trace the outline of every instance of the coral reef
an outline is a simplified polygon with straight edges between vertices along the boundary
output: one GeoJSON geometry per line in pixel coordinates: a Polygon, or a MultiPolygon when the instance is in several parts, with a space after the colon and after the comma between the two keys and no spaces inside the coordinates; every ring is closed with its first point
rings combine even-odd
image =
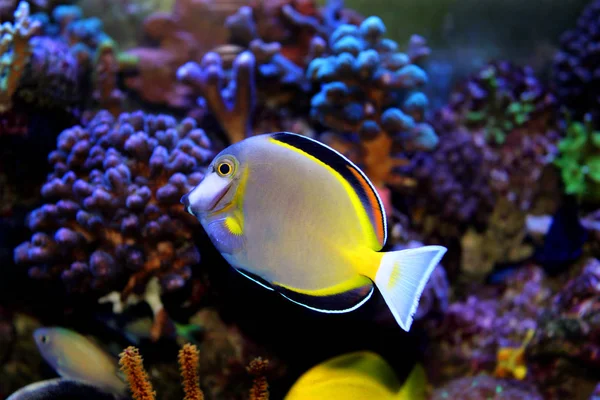
{"type": "Polygon", "coordinates": [[[28,216],[28,226],[34,233],[30,241],[23,243],[15,249],[15,262],[23,268],[28,268],[30,276],[39,279],[61,279],[68,291],[106,293],[112,290],[121,290],[124,298],[131,292],[139,293],[151,276],[160,276],[162,289],[168,292],[183,286],[191,272],[190,267],[199,262],[199,252],[190,240],[197,225],[195,220],[180,207],[179,198],[198,183],[202,176],[201,167],[212,158],[210,142],[202,130],[197,129],[193,120],[187,119],[178,124],[174,118],[163,115],[147,115],[141,112],[121,114],[117,119],[104,110],[85,126],[76,126],[62,132],[57,139],[57,149],[48,156],[53,169],[41,191],[46,203],[28,216]]]}
{"type": "Polygon", "coordinates": [[[321,8],[312,0],[293,1],[289,0],[277,0],[275,1],[252,1],[248,6],[240,7],[237,12],[227,18],[226,23],[230,35],[229,39],[231,43],[247,48],[251,48],[252,42],[257,43],[279,44],[278,54],[300,67],[306,67],[312,42],[316,38],[326,39],[342,24],[359,25],[364,18],[354,11],[344,7],[343,1],[337,0],[329,0],[321,8]]]}
{"type": "Polygon", "coordinates": [[[557,95],[560,104],[564,107],[571,119],[581,121],[585,115],[589,113],[591,117],[591,123],[594,129],[600,129],[600,108],[598,104],[598,97],[600,93],[600,79],[598,67],[597,48],[600,42],[599,20],[600,14],[600,1],[594,0],[585,8],[572,29],[562,34],[560,38],[560,49],[555,55],[553,63],[553,88],[557,95]]]}
{"type": "Polygon", "coordinates": [[[233,45],[252,52],[256,59],[257,69],[258,103],[269,109],[285,108],[300,113],[305,111],[301,105],[309,103],[310,83],[306,78],[304,72],[310,62],[317,54],[316,48],[321,48],[337,27],[343,24],[359,25],[363,19],[359,14],[343,7],[343,2],[338,0],[328,1],[321,8],[312,0],[294,1],[284,0],[274,1],[255,1],[239,9],[236,13],[227,18],[226,23],[230,35],[229,40],[233,45]]]}
{"type": "Polygon", "coordinates": [[[188,110],[194,106],[191,89],[177,80],[177,70],[183,64],[191,61],[200,62],[205,53],[226,41],[227,33],[224,23],[227,16],[235,12],[238,7],[246,3],[245,1],[228,1],[224,4],[217,0],[175,0],[171,13],[157,12],[149,16],[144,22],[144,30],[147,40],[142,46],[127,50],[127,54],[137,59],[132,71],[125,79],[125,84],[130,91],[137,94],[142,100],[148,103],[167,106],[174,109],[188,110]]]}
{"type": "Polygon", "coordinates": [[[407,159],[396,156],[403,151],[430,150],[437,145],[438,139],[432,127],[424,121],[427,98],[421,91],[427,81],[427,73],[415,64],[428,53],[424,39],[413,35],[408,53],[399,52],[397,43],[384,37],[387,28],[378,17],[369,17],[358,26],[343,24],[334,31],[328,41],[332,55],[324,54],[312,60],[306,73],[310,79],[320,90],[311,100],[311,117],[332,131],[327,135],[322,136],[322,140],[353,158],[361,166],[389,204],[389,193],[385,191],[387,186],[414,185],[414,181],[396,173],[396,168],[407,164],[407,159]],[[402,103],[402,109],[396,106],[402,103]]]}
{"type": "Polygon", "coordinates": [[[477,400],[481,399],[498,400],[541,400],[544,398],[536,389],[533,385],[528,384],[521,382],[509,380],[497,379],[487,375],[483,374],[477,376],[460,378],[453,381],[434,391],[431,400],[452,399],[477,400]]]}
{"type": "MultiPolygon", "coordinates": [[[[126,374],[127,379],[134,400],[156,400],[156,394],[148,375],[144,367],[142,358],[137,348],[130,346],[121,353],[119,363],[123,372],[126,374]]],[[[178,359],[181,374],[182,384],[185,395],[184,400],[204,400],[204,394],[198,382],[200,357],[200,352],[196,346],[187,343],[180,349],[178,359]]],[[[246,370],[255,377],[252,387],[249,392],[249,400],[269,400],[268,385],[264,374],[267,369],[268,361],[257,358],[251,361],[246,370]]]]}
{"type": "Polygon", "coordinates": [[[598,379],[597,374],[592,373],[600,364],[600,347],[598,339],[600,335],[600,323],[598,317],[600,313],[600,262],[595,259],[588,259],[583,265],[579,274],[565,284],[553,298],[549,307],[540,315],[537,323],[538,328],[531,344],[527,349],[527,357],[532,361],[538,360],[541,364],[545,364],[545,360],[552,359],[554,364],[550,376],[545,376],[541,381],[547,384],[548,380],[556,379],[557,375],[564,375],[568,370],[572,371],[573,367],[568,364],[576,364],[583,370],[589,370],[593,378],[598,379]],[[561,360],[566,362],[556,363],[561,360]]]}
{"type": "Polygon", "coordinates": [[[457,301],[449,305],[443,320],[437,325],[429,324],[428,328],[432,343],[428,352],[433,363],[429,366],[431,382],[438,382],[462,376],[473,375],[481,372],[494,373],[502,349],[521,348],[527,337],[537,326],[538,314],[543,306],[548,303],[551,293],[546,283],[543,271],[538,266],[531,266],[522,270],[518,270],[507,278],[504,284],[471,294],[463,301],[457,301]]]}
{"type": "Polygon", "coordinates": [[[554,160],[555,165],[559,168],[566,193],[575,196],[581,201],[585,203],[597,203],[600,198],[600,131],[594,130],[591,118],[589,113],[583,122],[575,121],[569,122],[566,131],[566,136],[560,141],[558,146],[560,153],[558,157],[554,160]]]}
{"type": "Polygon", "coordinates": [[[251,127],[255,98],[255,84],[254,73],[255,59],[251,52],[245,52],[238,55],[233,62],[233,68],[232,77],[224,88],[224,75],[222,56],[215,52],[209,52],[203,58],[200,64],[189,62],[180,67],[177,72],[178,79],[192,86],[196,92],[202,96],[210,110],[218,121],[224,131],[229,143],[236,143],[251,135],[251,127]]]}
{"type": "Polygon", "coordinates": [[[0,85],[0,112],[4,113],[12,108],[12,98],[18,87],[20,80],[29,61],[31,54],[31,50],[29,40],[34,33],[39,29],[40,23],[30,18],[29,11],[29,4],[22,0],[14,13],[15,22],[2,24],[0,28],[0,53],[2,56],[0,67],[1,69],[0,74],[1,78],[0,85]]]}
{"type": "MultiPolygon", "coordinates": [[[[530,68],[517,66],[505,61],[497,61],[486,65],[454,90],[447,105],[440,109],[432,119],[435,130],[439,135],[440,144],[431,157],[427,154],[417,154],[403,171],[416,179],[418,185],[410,192],[415,195],[411,207],[415,229],[422,231],[426,238],[447,244],[462,270],[468,270],[469,275],[484,276],[498,263],[520,261],[532,254],[533,249],[524,245],[526,214],[537,209],[543,191],[542,178],[556,153],[560,129],[555,116],[555,100],[552,94],[545,90],[530,68]]],[[[450,266],[450,274],[455,277],[456,267],[450,266]]]]}

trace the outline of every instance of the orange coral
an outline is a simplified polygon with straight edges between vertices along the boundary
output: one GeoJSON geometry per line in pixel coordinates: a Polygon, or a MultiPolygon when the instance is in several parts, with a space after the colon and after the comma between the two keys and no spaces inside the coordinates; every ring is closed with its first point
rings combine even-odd
{"type": "Polygon", "coordinates": [[[199,363],[199,352],[196,346],[188,343],[183,346],[179,353],[179,362],[184,391],[185,395],[184,400],[204,400],[204,395],[199,385],[198,365],[199,363]]]}
{"type": "MultiPolygon", "coordinates": [[[[123,351],[120,355],[120,360],[121,370],[126,373],[127,378],[132,394],[133,400],[155,400],[155,393],[143,365],[141,356],[137,348],[130,346],[123,351]]],[[[204,400],[204,394],[199,385],[199,375],[198,371],[199,359],[199,352],[197,346],[187,343],[179,350],[178,359],[183,387],[185,395],[184,400],[204,400]]],[[[249,400],[269,400],[268,383],[265,376],[269,362],[259,357],[251,361],[247,369],[250,374],[254,376],[253,386],[250,391],[249,400]]]]}
{"type": "Polygon", "coordinates": [[[119,363],[123,372],[125,372],[134,400],[155,400],[155,392],[149,379],[148,375],[143,366],[143,361],[138,349],[132,346],[128,346],[120,355],[119,363]]]}
{"type": "Polygon", "coordinates": [[[250,391],[250,400],[268,400],[269,398],[268,384],[265,375],[268,365],[268,360],[264,360],[259,357],[251,361],[247,368],[248,372],[254,376],[253,386],[250,391]]]}

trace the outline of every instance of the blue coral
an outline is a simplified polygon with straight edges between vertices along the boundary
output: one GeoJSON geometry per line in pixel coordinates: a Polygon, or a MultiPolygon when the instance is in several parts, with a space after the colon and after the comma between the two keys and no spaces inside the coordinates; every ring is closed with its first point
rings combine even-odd
{"type": "Polygon", "coordinates": [[[400,52],[398,44],[394,41],[383,37],[387,29],[379,17],[371,16],[358,25],[341,24],[331,35],[328,42],[329,52],[324,51],[324,55],[313,59],[307,67],[306,76],[318,89],[311,102],[311,117],[323,126],[347,137],[356,136],[353,141],[363,140],[363,147],[370,147],[358,153],[366,154],[371,150],[375,154],[364,156],[364,160],[354,160],[361,164],[376,185],[406,183],[403,179],[395,176],[394,168],[403,164],[403,160],[391,160],[393,150],[397,150],[397,143],[406,152],[419,150],[430,151],[438,145],[438,139],[434,129],[425,122],[425,113],[429,102],[423,91],[429,76],[416,62],[429,53],[423,38],[415,35],[410,40],[408,53],[400,52]],[[366,145],[364,141],[378,139],[377,145],[366,145]],[[381,156],[391,159],[381,163],[381,156]]]}
{"type": "MultiPolygon", "coordinates": [[[[320,86],[320,90],[312,99],[312,115],[321,123],[339,132],[359,132],[362,125],[367,124],[372,127],[374,123],[380,124],[387,131],[386,127],[394,128],[399,127],[403,130],[412,130],[423,118],[423,114],[428,104],[426,95],[421,91],[428,79],[427,73],[412,61],[409,55],[398,51],[397,42],[381,37],[387,32],[381,18],[372,16],[368,18],[359,26],[345,24],[338,27],[331,36],[329,42],[331,54],[312,60],[307,69],[307,78],[320,86]],[[356,112],[359,107],[364,111],[356,112]]],[[[436,140],[421,141],[427,146],[435,146],[436,140]]],[[[433,129],[423,130],[430,135],[433,129]]],[[[393,135],[401,132],[389,131],[393,135]]]]}

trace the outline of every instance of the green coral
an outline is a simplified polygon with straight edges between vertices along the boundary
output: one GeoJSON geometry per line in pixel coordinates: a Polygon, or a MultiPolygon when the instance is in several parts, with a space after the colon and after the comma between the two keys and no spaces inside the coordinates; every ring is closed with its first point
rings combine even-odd
{"type": "Polygon", "coordinates": [[[508,69],[502,64],[492,63],[482,70],[471,84],[470,90],[474,108],[467,112],[465,116],[465,125],[471,128],[484,128],[485,140],[491,144],[502,145],[506,140],[507,135],[515,129],[520,127],[528,122],[535,111],[538,100],[537,85],[527,86],[532,82],[528,81],[529,75],[529,70],[508,69]],[[507,74],[523,74],[524,87],[514,87],[506,84],[506,80],[512,78],[507,74]],[[481,104],[479,100],[484,100],[481,104]]]}
{"type": "Polygon", "coordinates": [[[568,122],[566,137],[560,141],[558,147],[560,154],[553,162],[560,170],[566,193],[571,195],[575,195],[581,202],[596,202],[600,200],[600,131],[593,129],[591,119],[588,115],[583,122],[579,121],[572,121],[568,122]]]}

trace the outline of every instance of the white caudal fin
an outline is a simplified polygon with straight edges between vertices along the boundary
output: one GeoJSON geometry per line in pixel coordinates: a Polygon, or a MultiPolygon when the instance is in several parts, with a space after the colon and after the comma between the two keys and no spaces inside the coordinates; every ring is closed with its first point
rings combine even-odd
{"type": "Polygon", "coordinates": [[[446,248],[442,246],[426,246],[418,248],[385,253],[375,277],[375,283],[399,325],[404,331],[409,331],[413,321],[413,317],[417,309],[421,295],[431,274],[446,252],[446,248]]]}

